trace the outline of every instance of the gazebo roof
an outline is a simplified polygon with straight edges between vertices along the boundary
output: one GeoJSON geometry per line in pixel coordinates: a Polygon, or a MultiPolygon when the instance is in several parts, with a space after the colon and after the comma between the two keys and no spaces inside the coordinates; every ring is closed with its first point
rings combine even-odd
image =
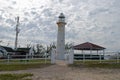
{"type": "Polygon", "coordinates": [[[85,42],[87,43],[83,43],[72,47],[76,50],[103,50],[107,48],[105,48],[100,46],[89,42],[85,42]]]}

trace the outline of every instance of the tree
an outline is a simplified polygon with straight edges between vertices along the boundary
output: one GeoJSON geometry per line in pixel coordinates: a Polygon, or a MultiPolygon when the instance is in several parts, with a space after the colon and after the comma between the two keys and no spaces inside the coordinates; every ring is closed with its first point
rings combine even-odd
{"type": "Polygon", "coordinates": [[[39,44],[37,44],[36,47],[36,54],[41,56],[42,58],[45,52],[45,49],[43,45],[39,44]]]}
{"type": "Polygon", "coordinates": [[[33,52],[36,53],[35,46],[33,46],[33,52]]]}
{"type": "Polygon", "coordinates": [[[56,44],[54,42],[52,43],[51,44],[47,46],[46,51],[46,53],[50,54],[53,48],[56,48],[56,44]]]}
{"type": "MultiPolygon", "coordinates": [[[[46,53],[50,54],[53,48],[56,49],[56,44],[54,42],[49,45],[47,45],[46,52],[46,53]]],[[[72,47],[72,43],[66,43],[65,46],[66,51],[67,49],[71,49],[72,47]]]]}
{"type": "Polygon", "coordinates": [[[28,45],[27,43],[27,48],[30,48],[31,44],[30,42],[28,45]]]}
{"type": "Polygon", "coordinates": [[[66,43],[65,45],[65,49],[71,49],[73,45],[71,44],[73,43],[66,43]]]}

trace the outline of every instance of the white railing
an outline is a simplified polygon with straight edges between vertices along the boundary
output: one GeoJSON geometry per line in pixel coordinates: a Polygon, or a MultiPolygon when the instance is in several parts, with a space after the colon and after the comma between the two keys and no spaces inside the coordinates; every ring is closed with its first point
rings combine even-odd
{"type": "Polygon", "coordinates": [[[120,53],[118,52],[105,52],[104,56],[102,53],[102,55],[100,54],[96,55],[98,54],[91,54],[93,55],[89,54],[77,54],[79,53],[75,54],[79,56],[74,56],[74,61],[79,61],[80,60],[84,62],[84,61],[88,61],[99,60],[101,62],[107,62],[116,63],[120,63],[120,53]],[[88,55],[89,55],[89,56],[88,57],[88,55]]]}
{"type": "Polygon", "coordinates": [[[6,55],[8,56],[4,56],[4,57],[0,59],[0,63],[40,63],[41,61],[45,63],[47,63],[47,60],[51,60],[49,59],[51,58],[46,56],[42,57],[38,55],[6,55]]]}
{"type": "MultiPolygon", "coordinates": [[[[44,57],[42,57],[38,55],[8,55],[3,58],[5,59],[0,59],[0,63],[31,63],[29,62],[34,63],[40,63],[41,59],[43,61],[41,62],[47,63],[48,59],[50,62],[51,59],[48,55],[48,58],[46,54],[44,57]]],[[[83,62],[86,61],[90,61],[97,60],[98,61],[99,60],[101,62],[109,62],[120,63],[120,53],[114,52],[115,53],[111,52],[112,53],[108,52],[110,53],[106,52],[103,58],[103,55],[98,55],[96,56],[88,54],[90,55],[88,56],[86,56],[87,54],[80,56],[75,56],[74,54],[74,61],[82,60],[83,62]],[[75,59],[75,57],[78,57],[78,59],[75,59]]]]}

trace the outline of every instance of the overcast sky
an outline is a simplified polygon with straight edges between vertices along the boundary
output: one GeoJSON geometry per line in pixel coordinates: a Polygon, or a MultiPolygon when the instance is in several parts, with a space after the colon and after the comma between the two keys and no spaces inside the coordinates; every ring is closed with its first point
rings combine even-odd
{"type": "Polygon", "coordinates": [[[20,46],[24,46],[29,43],[34,44],[40,43],[43,44],[49,44],[53,42],[56,42],[57,36],[57,27],[56,23],[59,15],[62,11],[66,17],[66,23],[67,21],[66,30],[66,42],[71,42],[75,44],[80,44],[84,42],[91,42],[102,46],[107,48],[107,50],[120,51],[120,0],[0,0],[0,38],[3,42],[1,44],[6,46],[10,42],[9,46],[14,46],[15,36],[15,24],[16,26],[15,18],[16,16],[20,16],[20,24],[19,28],[20,28],[19,40],[19,44],[20,46]]]}

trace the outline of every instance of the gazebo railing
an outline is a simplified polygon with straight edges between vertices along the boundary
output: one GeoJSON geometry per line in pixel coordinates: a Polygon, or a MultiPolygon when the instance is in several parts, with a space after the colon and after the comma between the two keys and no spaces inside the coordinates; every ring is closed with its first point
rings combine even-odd
{"type": "Polygon", "coordinates": [[[99,60],[100,56],[101,56],[102,61],[104,58],[104,56],[102,55],[96,55],[84,54],[74,54],[74,59],[81,60],[85,59],[92,60],[99,60]]]}
{"type": "Polygon", "coordinates": [[[93,55],[89,54],[75,54],[74,52],[74,60],[82,60],[83,62],[86,61],[93,61],[94,60],[99,61],[103,63],[120,63],[120,53],[116,52],[106,52],[105,55],[98,54],[100,55],[96,54],[91,54],[93,55]]]}

